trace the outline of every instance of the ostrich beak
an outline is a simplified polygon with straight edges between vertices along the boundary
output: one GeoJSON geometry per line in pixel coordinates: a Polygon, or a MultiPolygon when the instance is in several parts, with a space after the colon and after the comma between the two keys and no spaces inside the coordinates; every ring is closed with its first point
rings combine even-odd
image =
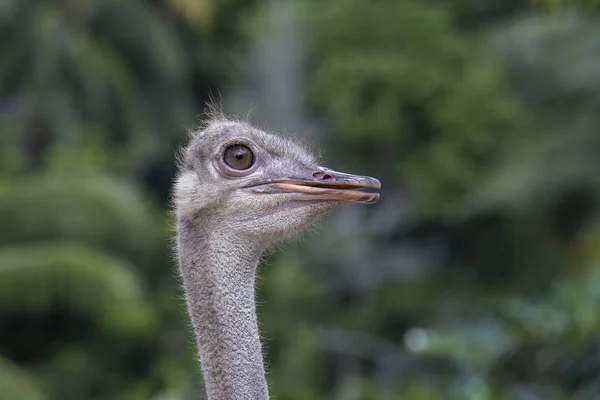
{"type": "Polygon", "coordinates": [[[372,192],[382,187],[380,181],[371,177],[354,175],[338,172],[325,168],[319,167],[315,172],[305,177],[293,177],[265,180],[255,180],[244,186],[246,188],[257,194],[296,193],[299,200],[314,201],[338,201],[371,204],[376,203],[380,197],[379,193],[372,192]]]}

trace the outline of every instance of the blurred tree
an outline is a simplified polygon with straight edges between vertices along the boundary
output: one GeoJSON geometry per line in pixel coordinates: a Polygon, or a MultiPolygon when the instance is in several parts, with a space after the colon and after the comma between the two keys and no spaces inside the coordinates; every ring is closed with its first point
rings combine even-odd
{"type": "MultiPolygon", "coordinates": [[[[393,383],[400,379],[406,398],[597,398],[598,383],[594,376],[599,321],[594,310],[599,254],[596,250],[599,206],[597,173],[599,159],[597,76],[599,70],[597,21],[566,13],[545,17],[519,17],[520,21],[490,28],[493,18],[506,19],[511,14],[501,11],[475,20],[488,28],[488,35],[469,36],[474,26],[458,17],[494,8],[486,1],[441,8],[425,3],[380,1],[366,6],[353,0],[337,0],[311,14],[315,53],[311,68],[310,105],[327,113],[340,160],[378,170],[385,188],[405,187],[418,212],[391,236],[396,247],[433,240],[442,242],[447,254],[436,266],[420,265],[426,272],[413,278],[385,279],[402,268],[400,250],[395,263],[377,255],[378,242],[391,239],[379,235],[362,252],[354,251],[355,263],[370,263],[370,275],[383,275],[375,289],[353,294],[332,303],[331,318],[346,326],[389,340],[398,347],[397,354],[385,367],[393,383]],[[353,304],[350,319],[341,317],[342,304],[353,304]],[[410,358],[410,352],[418,356],[409,372],[410,358]],[[356,316],[364,306],[366,316],[356,316]]],[[[383,387],[393,388],[378,368],[361,365],[343,375],[377,379],[383,387]]],[[[360,350],[353,349],[339,365],[356,358],[360,350]]],[[[507,8],[518,14],[520,6],[506,4],[507,8]]]]}
{"type": "Polygon", "coordinates": [[[126,160],[135,166],[173,146],[173,142],[165,141],[173,136],[158,133],[178,122],[191,121],[190,94],[184,83],[188,73],[184,55],[171,25],[159,16],[158,10],[140,0],[124,3],[116,1],[92,1],[78,2],[18,1],[9,0],[8,5],[3,6],[3,22],[0,33],[5,39],[0,51],[5,62],[0,71],[4,94],[19,92],[13,101],[25,108],[26,118],[19,118],[20,132],[30,132],[21,138],[28,141],[30,150],[27,155],[32,163],[39,163],[46,143],[62,143],[66,145],[83,145],[95,140],[102,140],[120,150],[111,157],[112,165],[120,170],[126,160]],[[164,109],[168,112],[154,113],[154,109],[164,109]]]}
{"type": "Polygon", "coordinates": [[[442,9],[422,2],[380,2],[365,8],[359,1],[334,1],[319,13],[315,21],[315,56],[310,99],[315,106],[327,105],[336,133],[331,140],[348,149],[361,149],[361,159],[370,164],[384,166],[377,171],[382,176],[405,181],[422,213],[438,213],[483,179],[485,172],[484,163],[493,161],[496,147],[511,133],[514,126],[515,107],[503,81],[503,70],[493,61],[473,56],[474,44],[453,27],[450,15],[442,9]]]}
{"type": "Polygon", "coordinates": [[[28,400],[44,400],[46,398],[37,381],[26,372],[14,366],[10,361],[0,358],[0,399],[3,400],[17,399],[28,400]]]}
{"type": "Polygon", "coordinates": [[[244,43],[243,15],[253,2],[197,2],[135,0],[131,2],[86,0],[82,1],[6,0],[0,7],[0,216],[0,349],[1,359],[0,398],[117,399],[181,398],[187,390],[195,391],[194,351],[189,344],[169,251],[169,228],[164,215],[174,167],[174,149],[185,137],[185,126],[193,125],[212,88],[226,84],[237,75],[231,65],[237,51],[230,43],[244,43]]]}
{"type": "Polygon", "coordinates": [[[547,11],[556,12],[562,9],[567,8],[580,8],[587,11],[598,11],[598,7],[600,4],[599,0],[534,0],[533,4],[547,11]]]}
{"type": "MultiPolygon", "coordinates": [[[[77,179],[64,175],[60,176],[42,176],[17,182],[0,201],[0,225],[12,229],[3,231],[0,240],[0,333],[1,342],[0,351],[16,361],[28,365],[44,378],[45,391],[53,398],[74,398],[99,396],[114,398],[135,379],[147,379],[142,370],[132,374],[127,370],[127,357],[140,357],[146,346],[156,347],[156,310],[147,302],[146,287],[139,276],[144,270],[113,258],[112,253],[145,266],[154,255],[165,252],[161,231],[163,227],[130,189],[105,178],[89,177],[77,179]],[[92,373],[88,368],[66,368],[61,364],[83,362],[93,356],[97,372],[92,373]],[[125,367],[108,368],[116,356],[125,367]],[[109,379],[109,369],[115,381],[112,385],[101,385],[109,379]],[[113,348],[110,352],[96,352],[107,345],[113,348]],[[122,349],[114,344],[122,340],[122,349]],[[81,383],[76,387],[71,384],[75,381],[81,383]],[[65,351],[56,351],[63,345],[65,351]]],[[[139,398],[147,398],[147,393],[139,398]]]]}

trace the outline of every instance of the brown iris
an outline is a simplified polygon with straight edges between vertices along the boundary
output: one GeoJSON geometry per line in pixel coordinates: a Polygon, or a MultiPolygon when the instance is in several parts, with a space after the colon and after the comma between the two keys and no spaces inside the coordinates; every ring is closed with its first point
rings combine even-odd
{"type": "Polygon", "coordinates": [[[223,160],[227,166],[233,169],[238,170],[245,170],[249,168],[253,165],[254,161],[254,156],[250,148],[246,147],[248,146],[237,144],[239,145],[233,145],[225,149],[223,156],[223,160]]]}

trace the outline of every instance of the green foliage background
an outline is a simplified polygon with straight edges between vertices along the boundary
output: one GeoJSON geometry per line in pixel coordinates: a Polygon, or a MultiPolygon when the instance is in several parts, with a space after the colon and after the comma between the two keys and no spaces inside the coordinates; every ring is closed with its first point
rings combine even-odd
{"type": "MultiPolygon", "coordinates": [[[[302,51],[301,91],[290,93],[310,121],[319,121],[317,138],[332,168],[376,176],[383,182],[382,201],[373,207],[348,207],[325,222],[319,233],[272,255],[261,271],[259,312],[266,343],[272,396],[281,400],[320,399],[600,399],[600,22],[595,1],[535,1],[291,0],[304,46],[270,56],[263,66],[302,51]]],[[[211,93],[229,101],[252,75],[257,41],[270,35],[266,16],[275,3],[237,0],[4,0],[0,5],[0,400],[178,400],[202,398],[202,385],[170,246],[169,196],[176,148],[185,141],[185,129],[196,124],[211,93]]],[[[261,113],[267,125],[278,116],[261,113]]]]}

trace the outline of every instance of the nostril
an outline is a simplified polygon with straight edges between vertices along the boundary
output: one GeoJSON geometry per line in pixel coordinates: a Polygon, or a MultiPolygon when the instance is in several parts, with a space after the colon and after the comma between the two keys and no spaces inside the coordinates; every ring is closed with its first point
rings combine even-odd
{"type": "Polygon", "coordinates": [[[317,179],[328,181],[329,180],[334,180],[334,177],[331,175],[320,171],[318,172],[313,173],[313,177],[317,179]]]}

